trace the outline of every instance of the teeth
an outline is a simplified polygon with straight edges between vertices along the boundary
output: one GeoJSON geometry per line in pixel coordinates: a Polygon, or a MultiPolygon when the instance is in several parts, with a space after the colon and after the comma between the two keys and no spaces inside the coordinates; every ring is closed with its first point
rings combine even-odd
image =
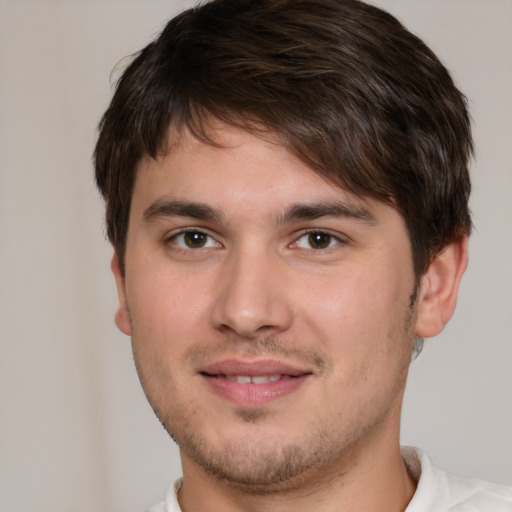
{"type": "Polygon", "coordinates": [[[262,384],[267,383],[269,382],[269,378],[266,376],[255,376],[250,380],[255,384],[262,384]]]}
{"type": "Polygon", "coordinates": [[[249,376],[236,376],[236,380],[238,383],[245,384],[251,383],[251,377],[249,376]]]}
{"type": "Polygon", "coordinates": [[[225,375],[226,379],[235,382],[243,384],[247,384],[251,383],[256,384],[264,384],[270,382],[275,382],[279,380],[288,376],[277,375],[259,376],[243,376],[225,375]]]}

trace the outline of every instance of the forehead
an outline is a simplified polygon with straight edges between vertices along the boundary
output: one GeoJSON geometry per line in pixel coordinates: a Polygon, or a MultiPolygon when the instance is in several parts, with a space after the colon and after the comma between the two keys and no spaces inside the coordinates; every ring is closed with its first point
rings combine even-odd
{"type": "Polygon", "coordinates": [[[128,229],[128,247],[141,246],[137,240],[150,240],[153,235],[183,226],[203,226],[238,240],[277,240],[301,229],[325,229],[342,233],[354,240],[357,246],[375,247],[393,246],[397,254],[410,253],[410,244],[404,219],[395,208],[375,199],[358,197],[320,175],[291,153],[276,139],[258,137],[246,131],[224,126],[217,134],[216,145],[203,142],[189,134],[180,135],[179,144],[172,140],[167,151],[155,159],[147,157],[140,163],[132,199],[128,229]]]}
{"type": "Polygon", "coordinates": [[[279,137],[267,132],[256,135],[249,131],[218,123],[211,131],[210,142],[201,141],[186,130],[179,134],[171,133],[165,150],[155,159],[146,156],[139,165],[132,199],[131,218],[145,220],[192,211],[189,207],[183,208],[184,203],[192,203],[196,213],[203,207],[209,207],[209,217],[231,222],[246,221],[253,224],[278,223],[299,220],[316,219],[329,216],[355,220],[370,225],[376,225],[379,217],[399,216],[396,210],[377,200],[358,197],[320,174],[286,149],[279,137]]]}
{"type": "Polygon", "coordinates": [[[351,194],[332,179],[323,176],[289,151],[279,135],[263,130],[246,130],[230,126],[219,122],[209,122],[205,134],[208,140],[202,140],[194,135],[186,128],[180,131],[170,130],[165,148],[156,159],[146,156],[142,159],[137,168],[136,181],[136,189],[152,184],[154,189],[167,185],[173,187],[173,192],[176,196],[194,189],[196,193],[201,191],[206,195],[213,188],[242,194],[244,190],[248,198],[259,192],[270,194],[286,188],[289,192],[302,193],[332,194],[350,196],[353,201],[365,202],[351,194]]]}

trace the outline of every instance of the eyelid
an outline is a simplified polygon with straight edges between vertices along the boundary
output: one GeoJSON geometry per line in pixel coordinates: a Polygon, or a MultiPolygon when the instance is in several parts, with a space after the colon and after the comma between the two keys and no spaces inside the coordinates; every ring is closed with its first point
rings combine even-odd
{"type": "MultiPolygon", "coordinates": [[[[185,227],[177,228],[165,234],[163,240],[165,244],[170,244],[178,237],[187,233],[199,233],[203,234],[211,239],[215,242],[216,247],[222,247],[223,245],[218,239],[218,237],[210,232],[211,231],[203,227],[191,226],[187,226],[185,227]]],[[[200,247],[196,248],[186,247],[181,247],[180,245],[174,244],[174,248],[183,250],[187,250],[193,251],[201,249],[209,249],[213,247],[200,247]]]]}
{"type": "MultiPolygon", "coordinates": [[[[344,245],[349,242],[349,237],[338,232],[333,231],[328,229],[316,228],[312,228],[310,229],[305,229],[301,231],[294,237],[294,241],[289,245],[292,246],[296,245],[298,241],[302,238],[311,234],[323,234],[327,235],[331,237],[337,242],[334,246],[344,245]]],[[[309,248],[309,250],[316,252],[328,251],[334,247],[330,246],[322,249],[309,248]]]]}
{"type": "MultiPolygon", "coordinates": [[[[327,251],[337,246],[347,244],[350,240],[348,236],[338,232],[323,228],[308,228],[300,231],[295,234],[292,241],[287,247],[309,250],[320,253],[327,251]],[[321,248],[316,249],[312,247],[307,249],[299,247],[294,247],[300,239],[311,234],[323,234],[332,238],[336,243],[332,246],[321,249],[321,248]]],[[[183,226],[166,233],[163,238],[163,243],[169,245],[178,237],[187,233],[201,233],[208,237],[215,243],[215,247],[199,247],[195,248],[187,247],[183,247],[177,244],[173,244],[175,249],[180,249],[188,251],[195,251],[202,249],[220,248],[224,246],[223,242],[219,241],[220,236],[216,233],[212,233],[208,228],[196,226],[183,226]]]]}

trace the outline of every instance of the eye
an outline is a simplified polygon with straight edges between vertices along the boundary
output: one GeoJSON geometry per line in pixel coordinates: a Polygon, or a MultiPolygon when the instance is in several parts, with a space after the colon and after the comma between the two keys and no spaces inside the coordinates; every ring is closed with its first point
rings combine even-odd
{"type": "Polygon", "coordinates": [[[303,249],[309,249],[320,250],[327,249],[341,243],[341,240],[337,237],[327,232],[317,231],[312,231],[304,234],[294,242],[293,247],[303,249]]]}
{"type": "Polygon", "coordinates": [[[173,245],[183,249],[193,249],[216,248],[221,246],[215,239],[206,233],[198,230],[188,230],[179,233],[172,236],[169,240],[173,245]]]}

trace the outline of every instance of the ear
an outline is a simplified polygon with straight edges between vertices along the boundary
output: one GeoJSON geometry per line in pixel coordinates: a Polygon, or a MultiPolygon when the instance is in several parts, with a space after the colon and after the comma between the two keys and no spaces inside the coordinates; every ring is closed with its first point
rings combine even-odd
{"type": "Polygon", "coordinates": [[[416,324],[416,335],[425,338],[433,337],[441,332],[452,316],[455,309],[460,281],[467,266],[468,258],[467,237],[463,237],[447,246],[434,257],[427,271],[421,280],[421,286],[418,303],[418,312],[416,324]]]}
{"type": "Polygon", "coordinates": [[[132,333],[130,317],[126,297],[126,291],[125,278],[121,269],[120,261],[117,253],[114,253],[111,262],[111,268],[114,275],[117,289],[119,303],[117,311],[115,315],[115,322],[118,328],[126,335],[131,335],[132,333]]]}

